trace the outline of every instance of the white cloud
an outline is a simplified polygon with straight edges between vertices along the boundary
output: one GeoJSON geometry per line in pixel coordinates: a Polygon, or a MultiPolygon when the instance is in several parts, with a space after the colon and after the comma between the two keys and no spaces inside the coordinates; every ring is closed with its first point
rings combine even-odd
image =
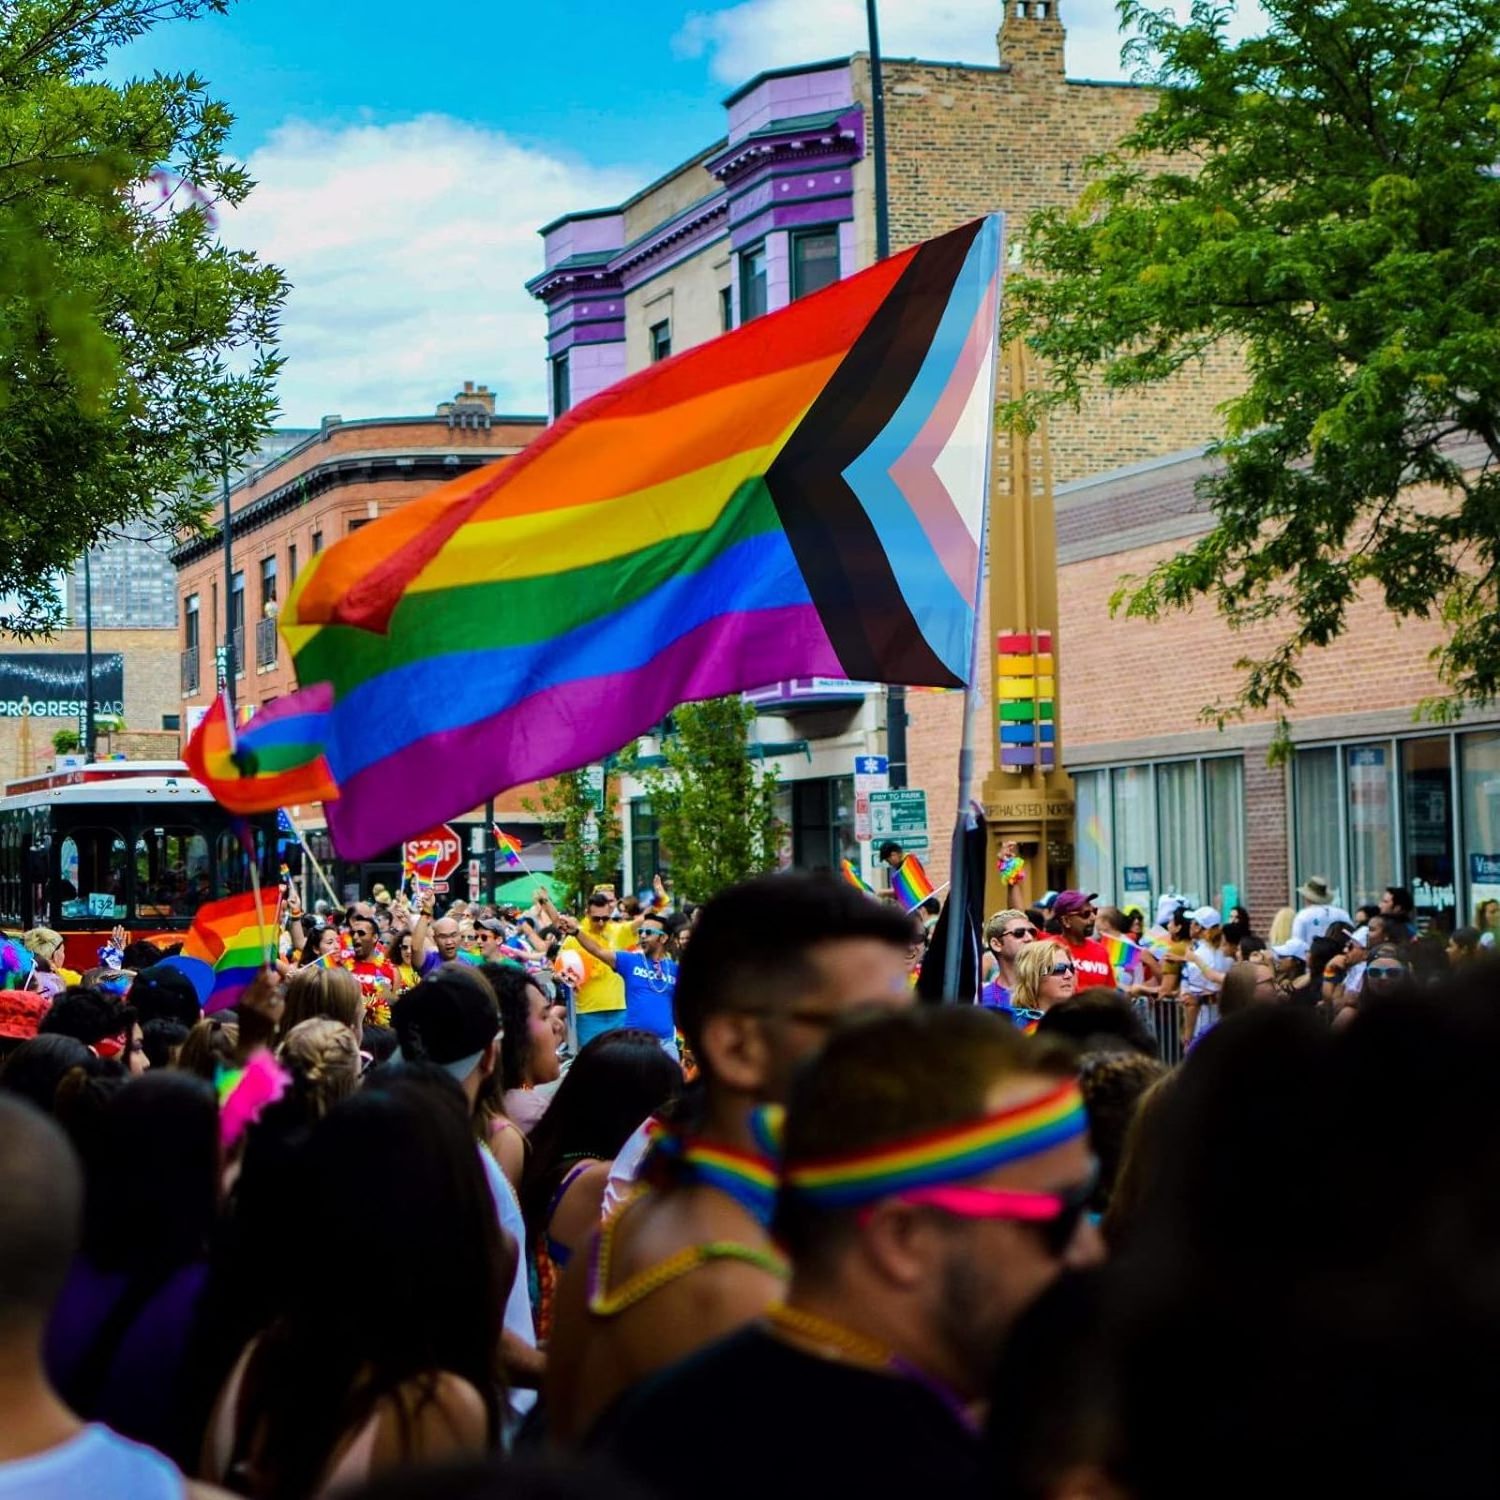
{"type": "Polygon", "coordinates": [[[242,208],[223,217],[225,242],[252,249],[284,269],[293,285],[282,319],[281,423],[313,426],[325,413],[359,416],[421,414],[451,395],[467,377],[491,385],[505,411],[545,411],[544,314],[523,284],[543,267],[538,227],[566,211],[618,202],[650,176],[646,169],[598,169],[449,117],[430,115],[391,125],[362,124],[336,130],[293,121],[276,131],[247,161],[258,186],[242,208]]]}
{"type": "MultiPolygon", "coordinates": [[[[867,50],[866,7],[862,0],[742,0],[738,5],[690,14],[673,42],[679,56],[709,56],[715,78],[732,85],[743,83],[762,70],[867,50]]],[[[1003,11],[1003,0],[882,0],[879,9],[882,53],[892,56],[994,64],[997,60],[996,37],[1003,11]]],[[[1060,12],[1067,32],[1066,65],[1070,77],[1108,79],[1126,77],[1120,61],[1121,40],[1114,0],[1063,0],[1060,12]]],[[[1258,13],[1257,5],[1241,6],[1247,17],[1258,13]]]]}

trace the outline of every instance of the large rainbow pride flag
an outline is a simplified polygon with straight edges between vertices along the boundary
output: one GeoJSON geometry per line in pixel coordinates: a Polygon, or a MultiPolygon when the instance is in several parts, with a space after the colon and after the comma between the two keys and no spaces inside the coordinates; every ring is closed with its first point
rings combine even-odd
{"type": "Polygon", "coordinates": [[[366,858],[511,786],[586,765],[638,737],[678,705],[806,674],[939,687],[962,686],[970,676],[984,496],[993,431],[993,381],[1000,299],[1000,220],[993,216],[911,249],[782,310],[625,379],[568,413],[517,457],[461,477],[319,553],[300,576],[279,618],[301,684],[331,686],[327,756],[341,795],[326,808],[334,844],[344,858],[366,858]]]}

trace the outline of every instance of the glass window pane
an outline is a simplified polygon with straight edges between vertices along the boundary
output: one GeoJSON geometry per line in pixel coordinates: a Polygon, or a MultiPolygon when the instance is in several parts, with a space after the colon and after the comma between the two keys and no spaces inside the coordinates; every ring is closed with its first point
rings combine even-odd
{"type": "Polygon", "coordinates": [[[188,826],[141,829],[135,843],[136,916],[158,920],[191,915],[207,898],[210,878],[209,847],[204,835],[188,826]]]}
{"type": "Polygon", "coordinates": [[[1202,811],[1198,788],[1198,769],[1196,761],[1164,764],[1157,768],[1158,819],[1160,838],[1161,890],[1181,895],[1186,903],[1201,905],[1205,899],[1206,877],[1203,862],[1202,811]]]}
{"type": "Polygon", "coordinates": [[[1394,759],[1388,744],[1346,746],[1346,791],[1348,811],[1349,887],[1349,911],[1359,905],[1377,902],[1384,888],[1397,882],[1395,840],[1394,791],[1394,759]]]}
{"type": "Polygon", "coordinates": [[[1154,893],[1161,888],[1156,862],[1154,779],[1150,767],[1135,766],[1115,769],[1112,774],[1113,840],[1115,888],[1128,897],[1130,903],[1149,911],[1154,905],[1154,893]]]}
{"type": "Polygon", "coordinates": [[[1108,771],[1073,772],[1075,790],[1077,841],[1075,850],[1079,887],[1086,892],[1097,890],[1101,904],[1116,905],[1114,870],[1109,844],[1110,810],[1108,803],[1108,771]]]}
{"type": "Polygon", "coordinates": [[[1207,884],[1209,901],[1224,906],[1223,916],[1228,919],[1228,906],[1245,904],[1246,876],[1244,842],[1243,760],[1239,756],[1205,760],[1202,764],[1207,831],[1208,859],[1207,884]],[[1232,899],[1225,894],[1228,887],[1233,887],[1232,899]]]}
{"type": "Polygon", "coordinates": [[[62,917],[75,919],[88,918],[111,921],[125,918],[128,869],[127,845],[118,830],[106,827],[84,827],[72,830],[62,841],[60,848],[60,875],[59,910],[62,917]]]}
{"type": "Polygon", "coordinates": [[[1466,919],[1500,943],[1500,911],[1487,903],[1500,903],[1500,733],[1464,735],[1460,741],[1467,886],[1466,919]]]}
{"type": "Polygon", "coordinates": [[[1341,822],[1338,783],[1337,751],[1329,748],[1297,751],[1294,762],[1295,834],[1296,883],[1301,884],[1314,875],[1329,881],[1335,904],[1344,905],[1339,847],[1341,822]]]}
{"type": "Polygon", "coordinates": [[[765,313],[768,306],[767,268],[765,247],[762,245],[740,254],[741,289],[740,308],[742,324],[765,313]]]}
{"type": "Polygon", "coordinates": [[[1405,836],[1406,882],[1414,897],[1414,912],[1420,930],[1435,925],[1446,931],[1456,925],[1457,902],[1450,755],[1450,743],[1447,735],[1401,742],[1403,827],[1405,836]]]}
{"type": "Polygon", "coordinates": [[[837,281],[839,277],[838,233],[835,229],[794,235],[792,243],[792,295],[794,299],[808,295],[837,281]]]}

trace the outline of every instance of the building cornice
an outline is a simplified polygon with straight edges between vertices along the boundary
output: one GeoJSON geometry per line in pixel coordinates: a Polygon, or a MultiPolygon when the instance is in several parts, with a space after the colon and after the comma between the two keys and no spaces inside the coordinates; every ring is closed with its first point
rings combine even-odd
{"type": "MultiPolygon", "coordinates": [[[[418,453],[392,451],[339,454],[323,461],[231,513],[231,539],[247,535],[335,489],[386,479],[440,483],[500,458],[514,455],[522,450],[517,445],[485,449],[431,450],[418,453]]],[[[179,571],[216,551],[222,544],[222,525],[184,539],[168,554],[179,571]]]]}

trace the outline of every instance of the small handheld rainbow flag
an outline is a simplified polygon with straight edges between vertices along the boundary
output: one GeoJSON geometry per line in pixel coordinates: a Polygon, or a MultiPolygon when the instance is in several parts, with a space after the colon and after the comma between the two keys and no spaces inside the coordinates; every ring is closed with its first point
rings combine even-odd
{"type": "Polygon", "coordinates": [[[1102,939],[1109,956],[1109,961],[1116,970],[1132,968],[1141,951],[1142,946],[1124,937],[1110,936],[1102,939]]]}
{"type": "Polygon", "coordinates": [[[873,896],[874,892],[872,888],[862,877],[854,865],[847,857],[841,860],[841,871],[845,881],[865,893],[873,896]]]}
{"type": "Polygon", "coordinates": [[[912,911],[933,895],[935,890],[920,861],[913,855],[907,855],[891,877],[891,886],[905,910],[912,911]]]}
{"type": "Polygon", "coordinates": [[[340,795],[324,753],[333,696],[330,685],[322,682],[279,699],[259,711],[237,732],[224,695],[217,697],[182,753],[189,769],[222,806],[239,815],[273,811],[289,805],[331,801],[340,795]]]}
{"type": "Polygon", "coordinates": [[[499,826],[495,825],[493,830],[497,845],[504,856],[507,865],[513,867],[521,865],[521,845],[518,840],[504,832],[499,826]]]}
{"type": "Polygon", "coordinates": [[[182,956],[207,962],[214,971],[213,988],[203,1006],[207,1015],[233,1006],[275,952],[276,926],[274,921],[263,922],[260,913],[267,909],[275,914],[280,893],[277,887],[249,890],[200,907],[182,948],[182,956]]]}

